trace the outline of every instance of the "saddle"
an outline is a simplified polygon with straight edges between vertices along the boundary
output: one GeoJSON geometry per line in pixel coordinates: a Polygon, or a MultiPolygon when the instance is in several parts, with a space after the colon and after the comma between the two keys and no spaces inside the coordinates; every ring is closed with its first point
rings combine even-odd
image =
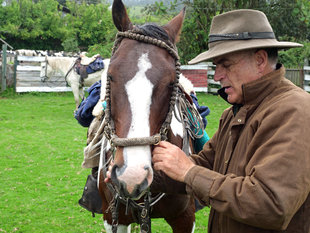
{"type": "Polygon", "coordinates": [[[76,60],[75,65],[75,70],[80,76],[80,83],[83,87],[84,79],[85,79],[89,76],[87,75],[93,73],[102,69],[104,69],[104,63],[102,57],[98,54],[91,56],[93,57],[88,57],[84,54],[81,54],[79,58],[76,60]]]}
{"type": "Polygon", "coordinates": [[[102,201],[99,192],[97,188],[97,177],[92,176],[94,175],[89,175],[87,179],[81,199],[78,202],[80,206],[91,212],[92,212],[92,216],[95,217],[95,213],[100,214],[102,214],[103,213],[102,208],[102,201]]]}

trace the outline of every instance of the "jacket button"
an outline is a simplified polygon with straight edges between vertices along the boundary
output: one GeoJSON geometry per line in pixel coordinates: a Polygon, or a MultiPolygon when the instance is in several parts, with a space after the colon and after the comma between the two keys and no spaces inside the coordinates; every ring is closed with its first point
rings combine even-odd
{"type": "Polygon", "coordinates": [[[240,119],[236,120],[240,123],[243,121],[240,119]]]}

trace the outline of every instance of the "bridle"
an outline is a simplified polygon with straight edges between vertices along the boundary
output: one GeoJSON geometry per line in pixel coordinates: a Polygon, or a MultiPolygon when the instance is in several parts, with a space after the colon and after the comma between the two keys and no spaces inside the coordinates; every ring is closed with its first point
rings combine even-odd
{"type": "Polygon", "coordinates": [[[105,111],[105,128],[104,130],[106,138],[110,141],[111,146],[117,147],[118,146],[124,147],[131,146],[150,145],[154,145],[158,144],[162,140],[167,140],[167,134],[171,123],[172,115],[176,100],[178,88],[180,71],[180,66],[179,57],[175,46],[170,42],[165,42],[161,40],[144,35],[142,31],[137,28],[133,28],[135,29],[123,32],[117,32],[116,39],[112,51],[112,57],[115,52],[123,38],[127,38],[141,42],[155,45],[161,48],[166,49],[169,53],[175,60],[176,74],[176,78],[173,84],[173,88],[171,96],[169,105],[169,109],[165,120],[160,128],[159,133],[149,137],[131,138],[119,138],[115,133],[115,127],[113,122],[111,118],[111,102],[110,93],[111,95],[110,82],[111,80],[109,76],[107,76],[106,90],[106,94],[105,98],[107,105],[105,111]]]}
{"type": "MultiPolygon", "coordinates": [[[[172,93],[170,99],[168,112],[164,121],[158,133],[149,137],[129,138],[119,138],[115,133],[115,128],[114,123],[111,117],[111,78],[107,75],[106,90],[106,94],[105,98],[106,104],[104,121],[102,125],[106,139],[104,143],[102,141],[101,156],[103,159],[103,176],[106,177],[106,164],[104,151],[108,140],[111,146],[111,151],[115,151],[116,147],[140,146],[145,145],[156,145],[162,140],[167,140],[173,113],[175,111],[176,101],[178,101],[178,106],[182,105],[180,100],[177,100],[180,95],[179,78],[181,73],[180,70],[180,66],[179,57],[175,45],[169,41],[165,42],[161,40],[145,35],[141,29],[135,27],[131,30],[117,33],[114,45],[112,51],[112,57],[123,39],[126,38],[149,44],[151,44],[164,49],[174,58],[175,62],[176,79],[174,80],[172,93]]],[[[139,218],[141,226],[141,232],[150,232],[151,230],[150,213],[151,207],[157,203],[165,194],[160,192],[156,197],[152,198],[149,190],[148,189],[144,195],[144,202],[138,203],[128,198],[121,196],[116,187],[108,183],[107,185],[114,196],[114,197],[109,206],[108,211],[110,208],[112,215],[112,231],[116,233],[118,224],[118,213],[119,203],[121,202],[126,205],[126,215],[128,212],[128,207],[131,206],[135,209],[138,209],[140,215],[139,218]]],[[[188,111],[191,107],[186,105],[183,110],[188,111]]],[[[202,124],[202,123],[201,121],[199,128],[202,124]]],[[[186,116],[189,113],[185,113],[186,116]]]]}

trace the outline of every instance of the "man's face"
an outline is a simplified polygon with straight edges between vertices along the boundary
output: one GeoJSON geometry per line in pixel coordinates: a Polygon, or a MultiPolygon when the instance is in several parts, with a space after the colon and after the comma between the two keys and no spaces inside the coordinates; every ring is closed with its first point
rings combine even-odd
{"type": "Polygon", "coordinates": [[[214,80],[220,82],[222,87],[225,88],[225,92],[228,96],[228,101],[232,104],[239,104],[243,102],[243,98],[242,85],[246,83],[250,82],[259,78],[260,76],[257,69],[255,54],[255,50],[248,50],[246,51],[236,52],[214,58],[213,62],[216,66],[214,80]]]}

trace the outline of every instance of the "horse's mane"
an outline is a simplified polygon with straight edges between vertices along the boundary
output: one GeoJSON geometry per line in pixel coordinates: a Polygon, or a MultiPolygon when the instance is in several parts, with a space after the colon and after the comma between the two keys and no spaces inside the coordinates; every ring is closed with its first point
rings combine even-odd
{"type": "Polygon", "coordinates": [[[142,31],[144,35],[161,40],[165,42],[167,42],[169,41],[169,37],[166,31],[160,26],[154,23],[147,23],[147,24],[135,26],[142,31]]]}

